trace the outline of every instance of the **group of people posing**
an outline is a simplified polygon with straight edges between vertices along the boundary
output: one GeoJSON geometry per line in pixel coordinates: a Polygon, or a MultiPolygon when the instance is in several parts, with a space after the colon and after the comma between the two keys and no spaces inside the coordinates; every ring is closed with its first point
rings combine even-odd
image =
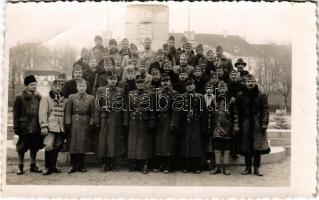
{"type": "Polygon", "coordinates": [[[205,168],[212,174],[223,173],[230,176],[230,160],[237,158],[238,153],[245,157],[245,168],[242,175],[253,174],[263,176],[260,170],[261,156],[270,152],[266,133],[269,117],[267,96],[261,92],[254,76],[244,69],[246,65],[243,59],[238,59],[233,67],[232,61],[224,55],[222,46],[216,46],[216,56],[211,49],[205,55],[202,44],[197,45],[194,52],[191,44],[183,36],[180,48],[175,48],[175,38],[170,36],[167,43],[156,52],[151,49],[151,38],[145,38],[143,51],[139,52],[134,44],[123,38],[120,51],[116,40],[110,39],[108,47],[103,47],[101,36],[95,36],[95,48],[90,50],[83,48],[80,59],[73,66],[72,79],[66,81],[54,80],[51,85],[52,89],[47,96],[41,97],[37,91],[37,80],[32,74],[24,78],[25,89],[15,97],[13,109],[15,135],[20,136],[16,146],[19,159],[17,175],[24,174],[23,164],[25,152],[30,149],[31,162],[30,171],[47,175],[61,172],[57,167],[58,152],[64,147],[70,152],[71,166],[67,173],[86,172],[84,158],[86,152],[93,151],[99,160],[101,172],[116,171],[121,163],[126,163],[130,171],[142,171],[145,175],[151,171],[168,173],[178,171],[199,173],[205,168]],[[45,170],[39,169],[36,164],[36,154],[44,146],[45,152],[45,170]]]}

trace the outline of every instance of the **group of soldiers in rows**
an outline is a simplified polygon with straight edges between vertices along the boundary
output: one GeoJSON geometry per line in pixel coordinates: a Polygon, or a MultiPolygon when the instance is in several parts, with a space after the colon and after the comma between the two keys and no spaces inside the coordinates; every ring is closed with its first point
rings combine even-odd
{"type": "Polygon", "coordinates": [[[17,148],[19,159],[17,175],[24,174],[23,165],[25,152],[29,149],[31,160],[30,171],[47,175],[61,172],[56,166],[58,153],[66,141],[71,160],[71,166],[67,173],[85,172],[84,156],[87,151],[94,151],[101,163],[100,172],[117,171],[119,156],[128,158],[129,171],[141,170],[146,175],[150,170],[168,173],[177,170],[188,172],[200,173],[204,166],[213,174],[223,173],[228,176],[232,173],[229,168],[231,157],[235,160],[237,153],[245,157],[245,169],[242,174],[252,174],[252,166],[255,175],[262,176],[260,169],[261,155],[270,152],[266,133],[269,117],[267,96],[261,92],[254,76],[244,69],[246,65],[243,59],[238,59],[233,68],[232,60],[223,55],[223,50],[221,46],[216,47],[216,57],[211,49],[204,55],[201,43],[193,50],[190,43],[183,36],[180,48],[175,49],[175,38],[171,36],[161,50],[154,52],[151,48],[151,40],[147,37],[144,42],[144,51],[138,52],[136,45],[126,39],[122,39],[122,47],[120,51],[115,39],[109,40],[109,47],[103,47],[101,36],[95,36],[95,47],[91,50],[83,49],[79,60],[74,64],[71,80],[66,81],[56,80],[52,82],[52,89],[46,97],[41,97],[36,90],[37,79],[32,75],[25,77],[25,90],[15,98],[13,107],[14,131],[19,137],[17,148]],[[45,170],[40,170],[36,165],[37,150],[45,147],[45,170]]]}

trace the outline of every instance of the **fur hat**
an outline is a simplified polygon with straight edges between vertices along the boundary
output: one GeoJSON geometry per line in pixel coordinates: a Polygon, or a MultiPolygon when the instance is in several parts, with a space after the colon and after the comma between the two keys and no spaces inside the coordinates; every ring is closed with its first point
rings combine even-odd
{"type": "Polygon", "coordinates": [[[34,75],[29,75],[25,77],[24,80],[24,85],[27,86],[31,83],[36,82],[37,82],[37,81],[34,75]]]}

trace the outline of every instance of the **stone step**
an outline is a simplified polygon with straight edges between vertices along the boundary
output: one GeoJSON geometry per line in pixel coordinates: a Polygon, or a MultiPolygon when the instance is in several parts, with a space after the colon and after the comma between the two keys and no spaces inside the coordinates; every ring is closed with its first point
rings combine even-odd
{"type": "Polygon", "coordinates": [[[287,138],[269,138],[270,146],[291,146],[291,139],[287,138]]]}
{"type": "MultiPolygon", "coordinates": [[[[262,163],[276,163],[281,161],[286,155],[286,153],[285,148],[281,147],[271,147],[271,151],[270,154],[264,155],[262,157],[262,163]]],[[[17,158],[17,153],[15,149],[15,144],[13,140],[8,140],[7,145],[7,156],[11,158],[17,158]]],[[[85,162],[89,164],[95,164],[99,163],[99,159],[93,154],[95,153],[87,153],[85,157],[85,162]]],[[[58,157],[59,163],[69,163],[70,159],[69,153],[63,152],[61,152],[58,157]]],[[[235,160],[237,161],[232,161],[232,164],[239,165],[244,165],[244,158],[243,156],[239,156],[239,158],[235,160]]],[[[42,160],[44,160],[44,151],[43,149],[38,152],[38,154],[37,159],[42,160]]],[[[118,162],[121,163],[127,163],[127,159],[122,159],[118,162]]],[[[30,158],[28,152],[26,155],[26,159],[30,158]]]]}
{"type": "Polygon", "coordinates": [[[286,154],[287,155],[291,156],[291,146],[282,146],[285,148],[286,154]]]}
{"type": "Polygon", "coordinates": [[[289,129],[269,129],[268,128],[267,133],[268,138],[291,138],[291,130],[289,129]]]}

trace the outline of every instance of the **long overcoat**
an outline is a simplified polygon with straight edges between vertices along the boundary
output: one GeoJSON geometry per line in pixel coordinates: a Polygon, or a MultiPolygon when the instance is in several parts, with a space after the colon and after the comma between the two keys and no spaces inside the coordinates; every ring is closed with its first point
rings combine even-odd
{"type": "Polygon", "coordinates": [[[259,91],[257,86],[251,91],[246,89],[238,94],[237,101],[239,117],[239,124],[240,132],[237,143],[237,147],[238,153],[243,155],[256,153],[265,154],[270,152],[267,137],[267,132],[264,130],[267,128],[269,119],[268,102],[267,96],[259,91]]]}
{"type": "Polygon", "coordinates": [[[71,125],[70,142],[70,154],[82,154],[87,152],[93,134],[90,129],[90,125],[91,126],[95,124],[94,117],[94,96],[90,95],[86,93],[82,94],[79,93],[75,94],[71,94],[68,99],[66,107],[65,118],[65,125],[71,125]]]}
{"type": "Polygon", "coordinates": [[[33,134],[39,134],[40,136],[40,131],[39,116],[38,114],[41,97],[36,91],[36,93],[32,93],[26,90],[25,90],[20,94],[18,94],[15,98],[13,108],[13,127],[16,134],[20,136],[24,135],[33,134]]]}
{"type": "Polygon", "coordinates": [[[154,128],[155,118],[154,109],[152,109],[154,102],[153,104],[154,95],[150,92],[146,90],[137,90],[139,89],[129,92],[128,99],[127,110],[125,113],[123,125],[129,126],[128,143],[128,159],[148,159],[152,158],[153,154],[153,139],[154,135],[153,131],[150,130],[154,128]]]}
{"type": "Polygon", "coordinates": [[[173,127],[177,128],[179,123],[178,114],[172,107],[173,101],[174,96],[179,93],[169,88],[168,89],[160,88],[157,94],[156,99],[156,124],[157,122],[155,141],[155,152],[156,156],[171,156],[176,154],[177,147],[176,144],[176,133],[170,134],[170,128],[173,127]]]}
{"type": "Polygon", "coordinates": [[[98,89],[96,96],[96,101],[97,105],[95,106],[96,110],[95,114],[96,116],[96,120],[100,125],[100,129],[95,140],[95,154],[99,157],[114,157],[120,154],[121,146],[121,142],[120,144],[123,119],[123,112],[125,107],[124,103],[125,97],[124,89],[117,87],[111,87],[105,86],[98,89]]]}
{"type": "Polygon", "coordinates": [[[204,100],[203,95],[194,92],[192,93],[187,92],[183,94],[184,104],[183,108],[180,113],[180,137],[179,139],[180,143],[180,156],[188,158],[197,158],[202,156],[202,133],[205,127],[204,118],[203,120],[204,114],[204,100]]]}

